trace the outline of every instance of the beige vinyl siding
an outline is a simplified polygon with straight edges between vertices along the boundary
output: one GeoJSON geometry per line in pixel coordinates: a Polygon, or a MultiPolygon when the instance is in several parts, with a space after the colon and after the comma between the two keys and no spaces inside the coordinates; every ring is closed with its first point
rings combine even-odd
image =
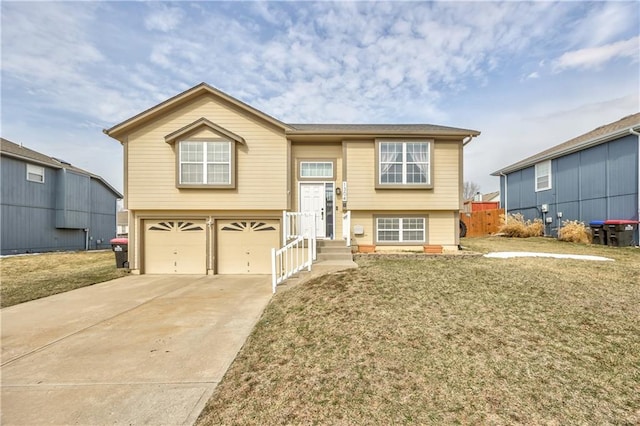
{"type": "MultiPolygon", "coordinates": [[[[293,211],[299,211],[299,179],[298,160],[335,160],[334,169],[335,180],[334,181],[335,187],[342,187],[342,143],[294,143],[292,145],[292,160],[291,169],[293,186],[292,191],[293,211]]],[[[334,191],[335,238],[336,239],[342,239],[342,200],[341,196],[337,196],[334,191]]],[[[318,179],[317,182],[327,182],[332,181],[329,179],[318,179]]]]}
{"type": "MultiPolygon", "coordinates": [[[[285,209],[287,202],[287,163],[287,143],[283,132],[269,124],[247,114],[211,95],[204,95],[192,102],[177,109],[133,132],[128,139],[128,205],[130,209],[199,209],[210,207],[229,209],[285,209]],[[164,142],[165,136],[201,118],[205,117],[216,124],[244,138],[247,145],[237,144],[236,170],[237,176],[236,189],[176,189],[176,147],[164,142]]],[[[193,137],[220,137],[207,128],[193,137]]]]}
{"type": "Polygon", "coordinates": [[[395,211],[385,212],[377,210],[375,212],[371,211],[351,211],[351,226],[353,231],[353,226],[360,225],[364,227],[364,235],[356,236],[352,233],[352,242],[354,245],[361,244],[376,244],[376,250],[377,251],[390,251],[417,250],[421,251],[423,244],[438,245],[442,245],[444,249],[450,251],[457,250],[457,244],[455,240],[457,223],[455,211],[395,211]],[[412,217],[415,216],[421,216],[426,217],[426,242],[422,244],[411,245],[382,245],[376,243],[374,216],[380,216],[388,213],[390,216],[399,217],[404,215],[412,217]]]}
{"type": "Polygon", "coordinates": [[[433,145],[432,161],[433,173],[433,189],[375,189],[375,145],[373,140],[365,141],[346,141],[348,196],[348,208],[352,210],[403,210],[414,209],[445,210],[458,210],[460,205],[460,176],[459,172],[461,149],[461,144],[457,142],[440,141],[436,139],[433,145]]]}
{"type": "Polygon", "coordinates": [[[428,238],[429,244],[440,245],[446,248],[453,248],[457,250],[457,246],[456,237],[459,224],[456,220],[456,212],[444,212],[438,211],[429,213],[428,234],[428,238]]]}

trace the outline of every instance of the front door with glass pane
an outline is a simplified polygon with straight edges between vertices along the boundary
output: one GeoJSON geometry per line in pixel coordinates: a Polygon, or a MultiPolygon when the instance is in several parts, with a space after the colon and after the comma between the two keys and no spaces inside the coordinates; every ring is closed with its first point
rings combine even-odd
{"type": "MultiPolygon", "coordinates": [[[[316,212],[316,218],[315,225],[316,227],[316,238],[328,238],[333,239],[334,233],[334,182],[322,182],[320,183],[300,183],[300,211],[305,212],[316,212]]],[[[312,225],[312,220],[306,220],[303,224],[303,231],[306,235],[312,225]]]]}

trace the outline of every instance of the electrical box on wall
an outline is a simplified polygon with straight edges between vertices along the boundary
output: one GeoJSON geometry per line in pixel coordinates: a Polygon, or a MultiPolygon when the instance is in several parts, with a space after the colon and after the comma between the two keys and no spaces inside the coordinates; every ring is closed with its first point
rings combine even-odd
{"type": "Polygon", "coordinates": [[[353,227],[353,231],[354,235],[364,235],[364,227],[361,225],[356,225],[353,227]]]}
{"type": "Polygon", "coordinates": [[[557,212],[557,216],[558,218],[562,218],[563,217],[563,213],[561,212],[557,212]]]}
{"type": "Polygon", "coordinates": [[[545,221],[549,224],[553,222],[553,218],[551,217],[547,217],[545,221]]]}
{"type": "Polygon", "coordinates": [[[541,212],[546,213],[548,212],[548,204],[542,204],[541,207],[541,212]]]}

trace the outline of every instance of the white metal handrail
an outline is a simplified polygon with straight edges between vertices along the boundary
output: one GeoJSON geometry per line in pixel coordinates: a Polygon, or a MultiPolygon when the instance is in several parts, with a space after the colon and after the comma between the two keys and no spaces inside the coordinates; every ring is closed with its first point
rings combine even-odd
{"type": "Polygon", "coordinates": [[[315,240],[311,239],[307,239],[307,243],[305,248],[305,237],[299,236],[294,240],[277,250],[273,247],[272,252],[272,290],[275,294],[277,285],[283,282],[283,281],[306,268],[310,272],[313,260],[312,246],[315,246],[315,240]]]}
{"type": "Polygon", "coordinates": [[[315,212],[295,212],[283,211],[283,240],[282,242],[283,246],[287,245],[287,242],[293,239],[300,237],[313,241],[312,248],[312,257],[314,261],[316,258],[316,247],[315,242],[317,238],[317,216],[315,212]]]}
{"type": "Polygon", "coordinates": [[[343,221],[342,236],[343,238],[346,242],[346,246],[349,247],[351,246],[351,224],[350,226],[351,218],[351,213],[352,212],[348,211],[342,215],[343,221]]]}

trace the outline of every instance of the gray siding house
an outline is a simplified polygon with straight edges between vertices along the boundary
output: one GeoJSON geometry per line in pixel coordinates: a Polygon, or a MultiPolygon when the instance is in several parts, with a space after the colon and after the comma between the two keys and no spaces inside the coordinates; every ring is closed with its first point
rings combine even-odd
{"type": "MultiPolygon", "coordinates": [[[[640,209],[639,191],[640,181],[639,170],[640,112],[603,126],[492,173],[500,178],[501,203],[508,213],[521,213],[528,219],[541,218],[545,223],[545,235],[557,235],[557,231],[564,220],[579,220],[587,225],[593,220],[638,220],[640,209]]],[[[638,243],[637,231],[634,242],[638,243]]]]}
{"type": "Polygon", "coordinates": [[[0,155],[1,193],[0,201],[1,209],[1,233],[0,250],[2,255],[54,251],[102,249],[110,247],[109,240],[116,235],[116,202],[123,196],[100,177],[78,168],[70,164],[26,148],[5,139],[0,139],[1,143],[0,155]]]}

